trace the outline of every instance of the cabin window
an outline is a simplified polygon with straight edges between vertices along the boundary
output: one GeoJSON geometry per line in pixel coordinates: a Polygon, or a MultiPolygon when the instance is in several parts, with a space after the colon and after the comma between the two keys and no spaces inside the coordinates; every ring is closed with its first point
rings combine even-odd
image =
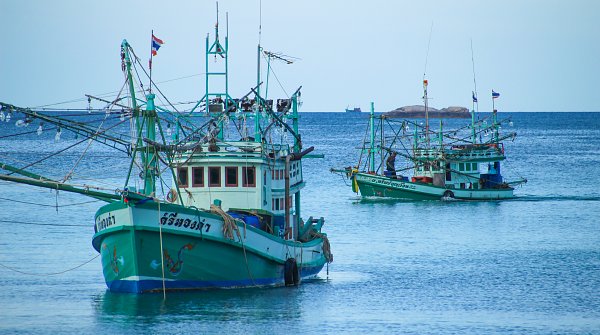
{"type": "Polygon", "coordinates": [[[470,171],[471,169],[471,163],[467,163],[465,164],[466,170],[466,171],[470,171]]]}
{"type": "Polygon", "coordinates": [[[225,186],[228,187],[237,187],[238,185],[238,168],[236,167],[225,167],[225,186]]]}
{"type": "Polygon", "coordinates": [[[277,210],[277,212],[280,208],[279,198],[278,198],[276,199],[275,200],[275,210],[277,210]]]}
{"type": "Polygon", "coordinates": [[[243,187],[255,187],[256,185],[256,180],[255,167],[242,167],[242,181],[243,187]]]}
{"type": "Polygon", "coordinates": [[[209,178],[209,187],[220,187],[221,185],[221,171],[220,167],[210,167],[208,168],[209,178]]]}
{"type": "Polygon", "coordinates": [[[478,164],[476,163],[472,163],[472,170],[474,171],[478,171],[478,164]]]}
{"type": "Polygon", "coordinates": [[[181,167],[177,168],[177,174],[178,186],[186,188],[188,187],[188,168],[186,167],[181,167]]]}
{"type": "Polygon", "coordinates": [[[457,170],[462,171],[463,171],[465,170],[464,163],[459,163],[459,169],[457,170]]]}
{"type": "Polygon", "coordinates": [[[195,187],[204,187],[204,167],[193,167],[192,170],[192,186],[195,187]]]}

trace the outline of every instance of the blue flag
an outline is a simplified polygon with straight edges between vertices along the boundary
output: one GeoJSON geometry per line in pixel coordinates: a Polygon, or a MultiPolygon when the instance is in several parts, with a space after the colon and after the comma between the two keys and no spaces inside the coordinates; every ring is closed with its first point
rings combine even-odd
{"type": "Polygon", "coordinates": [[[492,91],[492,98],[495,99],[499,97],[500,95],[499,93],[494,91],[493,89],[492,91]]]}
{"type": "Polygon", "coordinates": [[[477,102],[478,101],[476,96],[474,92],[472,90],[472,96],[473,102],[477,102]]]}

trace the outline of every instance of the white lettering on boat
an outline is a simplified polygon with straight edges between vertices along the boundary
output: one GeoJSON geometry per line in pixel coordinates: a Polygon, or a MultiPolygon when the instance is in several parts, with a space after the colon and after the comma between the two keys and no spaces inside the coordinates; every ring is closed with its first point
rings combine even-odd
{"type": "Polygon", "coordinates": [[[365,178],[367,182],[379,185],[397,188],[401,188],[415,190],[417,186],[403,182],[388,180],[390,179],[370,178],[365,178]]]}

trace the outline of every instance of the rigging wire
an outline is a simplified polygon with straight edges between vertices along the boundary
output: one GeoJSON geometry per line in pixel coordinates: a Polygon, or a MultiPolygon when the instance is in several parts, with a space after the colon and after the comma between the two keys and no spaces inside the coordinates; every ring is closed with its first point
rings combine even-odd
{"type": "MultiPolygon", "coordinates": [[[[55,205],[41,204],[39,203],[29,202],[18,200],[7,198],[0,197],[0,200],[9,201],[17,203],[40,206],[43,207],[50,207],[54,208],[57,206],[55,205]]],[[[90,201],[75,203],[61,205],[58,207],[65,207],[74,206],[92,203],[98,202],[101,200],[92,200],[90,201]]]]}
{"type": "MultiPolygon", "coordinates": [[[[289,94],[288,93],[285,89],[281,82],[280,81],[275,71],[274,70],[272,65],[270,65],[270,69],[273,74],[273,75],[278,83],[280,87],[288,99],[290,98],[289,94]]],[[[263,53],[262,57],[267,61],[266,57],[263,53]]]]}
{"type": "MultiPolygon", "coordinates": [[[[58,105],[86,101],[87,98],[77,98],[79,99],[75,99],[59,102],[36,106],[32,107],[33,108],[41,108],[58,105]]],[[[186,79],[198,76],[205,75],[205,73],[198,73],[196,74],[190,75],[174,78],[159,82],[153,82],[155,85],[158,84],[170,82],[179,80],[186,79]]],[[[99,94],[96,94],[96,96],[103,97],[111,96],[117,93],[119,91],[110,91],[112,92],[107,92],[99,94]]],[[[136,91],[136,93],[140,93],[144,91],[136,91]]]]}
{"type": "MultiPolygon", "coordinates": [[[[30,163],[19,169],[22,171],[27,168],[33,166],[61,153],[74,147],[86,141],[93,139],[93,137],[106,132],[108,130],[114,127],[125,121],[122,121],[106,129],[101,132],[97,132],[96,134],[89,137],[87,137],[75,143],[64,148],[36,161],[32,163],[30,163]]],[[[15,172],[12,172],[7,175],[10,175],[14,173],[15,172]]]]}
{"type": "Polygon", "coordinates": [[[31,273],[22,271],[12,267],[10,267],[1,263],[0,262],[0,266],[9,270],[22,274],[34,276],[47,276],[64,274],[64,273],[75,270],[91,262],[100,256],[101,255],[100,253],[98,254],[92,258],[76,266],[62,271],[50,273],[31,273]]]}
{"type": "MultiPolygon", "coordinates": [[[[77,167],[91,146],[92,145],[92,141],[88,141],[88,143],[86,147],[82,153],[81,154],[79,158],[75,163],[72,168],[65,176],[63,180],[63,182],[65,182],[72,177],[74,171],[77,167]]],[[[105,118],[104,119],[97,128],[96,133],[100,130],[102,126],[110,114],[105,114],[105,118]]],[[[122,87],[120,93],[119,91],[118,97],[121,94],[126,84],[126,82],[125,82],[122,87]]],[[[109,107],[108,112],[111,113],[109,112],[113,109],[109,107]]]]}

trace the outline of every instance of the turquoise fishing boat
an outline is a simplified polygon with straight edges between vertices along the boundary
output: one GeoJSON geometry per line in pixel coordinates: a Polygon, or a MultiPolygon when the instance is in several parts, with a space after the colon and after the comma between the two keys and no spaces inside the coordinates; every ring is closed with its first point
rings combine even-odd
{"type": "MultiPolygon", "coordinates": [[[[193,289],[259,287],[298,285],[303,280],[315,277],[333,258],[327,236],[322,230],[324,219],[320,217],[301,219],[301,191],[305,184],[302,161],[310,156],[313,147],[303,148],[298,126],[301,92],[299,87],[289,98],[277,100],[276,105],[261,94],[260,58],[267,53],[258,45],[259,68],[256,86],[240,99],[233,99],[228,90],[228,35],[221,43],[217,24],[213,43],[206,37],[206,90],[204,96],[191,109],[184,112],[166,109],[155,104],[156,95],[150,90],[143,100],[136,96],[137,74],[146,72],[126,39],[121,43],[121,59],[129,94],[108,101],[88,96],[109,103],[109,109],[118,108],[122,124],[129,122],[134,126],[130,138],[110,134],[111,127],[99,129],[40,111],[2,103],[1,108],[14,117],[21,115],[29,122],[37,120],[89,138],[89,143],[99,142],[125,148],[132,158],[123,188],[111,192],[100,188],[53,180],[7,164],[0,165],[8,173],[0,175],[0,179],[46,188],[82,194],[108,202],[96,211],[92,245],[100,255],[105,282],[110,291],[136,293],[193,289]],[[157,184],[164,185],[169,178],[172,186],[162,193],[157,184]],[[223,80],[217,85],[211,80],[217,77],[223,80]],[[170,138],[167,134],[171,131],[171,121],[175,126],[170,138]],[[221,69],[213,70],[216,61],[221,69]]],[[[155,87],[150,75],[150,88],[155,87]]]]}
{"type": "MultiPolygon", "coordinates": [[[[362,145],[360,158],[357,165],[341,169],[332,169],[332,172],[340,173],[350,180],[353,191],[364,196],[386,197],[403,199],[420,200],[456,199],[467,200],[493,200],[514,198],[514,187],[527,182],[525,178],[509,181],[505,180],[502,174],[501,165],[506,158],[504,140],[513,139],[517,133],[500,134],[501,124],[510,124],[510,119],[498,120],[497,111],[494,105],[490,117],[476,121],[474,106],[471,112],[471,124],[458,129],[444,130],[442,119],[435,130],[430,127],[427,109],[427,93],[428,81],[424,79],[425,123],[416,120],[397,119],[388,114],[375,115],[373,102],[371,108],[369,128],[370,136],[362,145]],[[396,164],[396,157],[400,157],[402,161],[399,168],[396,164]]],[[[492,101],[500,95],[493,91],[492,101]]]]}

